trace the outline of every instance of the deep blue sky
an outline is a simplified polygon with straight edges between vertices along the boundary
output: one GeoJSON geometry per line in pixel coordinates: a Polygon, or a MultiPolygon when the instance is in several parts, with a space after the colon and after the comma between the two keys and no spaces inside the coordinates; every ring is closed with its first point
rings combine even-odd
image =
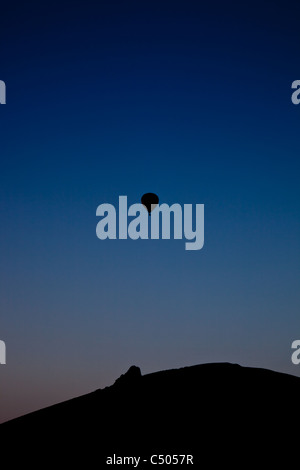
{"type": "Polygon", "coordinates": [[[142,1],[104,1],[15,2],[1,7],[0,77],[7,85],[7,105],[0,107],[1,166],[0,171],[1,220],[0,243],[0,339],[7,343],[7,365],[0,367],[0,421],[110,384],[133,363],[141,367],[142,373],[206,362],[227,361],[300,375],[300,368],[291,363],[291,341],[300,338],[299,292],[300,250],[299,184],[300,108],[291,103],[291,83],[299,77],[299,2],[273,1],[256,2],[142,1]],[[162,203],[205,203],[205,247],[197,252],[184,250],[184,241],[101,241],[96,238],[96,207],[105,201],[116,205],[119,195],[127,195],[129,204],[139,202],[142,194],[149,191],[157,193],[162,203]]]}

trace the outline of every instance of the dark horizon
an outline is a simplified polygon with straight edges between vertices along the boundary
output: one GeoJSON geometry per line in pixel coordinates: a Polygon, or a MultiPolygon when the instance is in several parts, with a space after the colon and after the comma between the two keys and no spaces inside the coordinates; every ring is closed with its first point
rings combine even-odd
{"type": "MultiPolygon", "coordinates": [[[[206,363],[187,365],[177,368],[153,371],[146,374],[143,374],[139,366],[135,364],[131,365],[127,371],[125,371],[111,383],[106,385],[102,388],[93,389],[86,393],[78,396],[73,396],[61,401],[36,410],[30,411],[27,413],[2,422],[0,424],[9,423],[13,424],[20,422],[25,418],[26,420],[39,415],[42,412],[47,411],[51,413],[51,410],[65,404],[76,402],[76,400],[84,399],[84,397],[89,396],[98,391],[111,389],[112,387],[127,384],[134,385],[136,381],[139,377],[157,376],[165,374],[188,371],[205,369],[218,370],[226,367],[239,368],[264,374],[274,374],[283,377],[285,376],[293,378],[300,379],[299,376],[284,372],[276,371],[270,369],[258,367],[243,366],[239,363],[219,362],[212,362],[210,363],[206,363]]],[[[299,388],[300,386],[300,380],[299,382],[299,388]]]]}
{"type": "Polygon", "coordinates": [[[300,395],[300,378],[263,369],[242,367],[237,364],[199,364],[198,365],[143,375],[137,366],[133,366],[111,386],[2,424],[3,455],[9,454],[11,463],[40,464],[42,455],[48,462],[77,463],[83,459],[85,466],[96,461],[99,467],[115,462],[118,455],[122,464],[124,456],[135,456],[135,463],[142,463],[141,469],[153,464],[152,459],[164,458],[169,455],[190,455],[190,462],[199,469],[201,463],[231,465],[231,468],[240,468],[241,460],[247,458],[247,463],[276,464],[285,468],[297,461],[297,426],[299,414],[291,397],[300,395]],[[12,453],[10,447],[12,441],[18,452],[12,453]]]}

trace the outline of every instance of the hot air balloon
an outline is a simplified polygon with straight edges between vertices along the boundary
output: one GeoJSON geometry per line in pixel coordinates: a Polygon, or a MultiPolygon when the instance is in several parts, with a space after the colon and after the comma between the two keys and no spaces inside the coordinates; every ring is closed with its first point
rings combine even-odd
{"type": "Polygon", "coordinates": [[[141,198],[141,202],[146,208],[149,214],[149,216],[151,215],[151,211],[158,205],[159,201],[159,199],[157,195],[153,193],[145,193],[141,198]]]}

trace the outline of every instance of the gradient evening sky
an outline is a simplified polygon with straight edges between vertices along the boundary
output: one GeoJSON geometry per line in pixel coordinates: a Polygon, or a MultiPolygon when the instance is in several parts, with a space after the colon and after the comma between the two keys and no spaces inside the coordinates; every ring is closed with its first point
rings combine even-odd
{"type": "Polygon", "coordinates": [[[1,107],[1,150],[0,339],[7,343],[7,364],[0,366],[0,421],[109,385],[134,363],[145,373],[206,362],[233,362],[249,366],[270,368],[300,376],[300,367],[291,363],[291,342],[300,338],[299,290],[300,252],[300,163],[300,107],[291,103],[291,83],[299,77],[299,2],[278,1],[240,2],[83,0],[79,1],[11,2],[1,5],[0,78],[7,83],[7,104],[1,107]],[[96,236],[96,207],[105,202],[117,205],[119,195],[128,195],[128,204],[137,203],[144,192],[156,192],[164,203],[205,203],[205,246],[200,251],[185,251],[184,240],[99,240],[96,236]]]}

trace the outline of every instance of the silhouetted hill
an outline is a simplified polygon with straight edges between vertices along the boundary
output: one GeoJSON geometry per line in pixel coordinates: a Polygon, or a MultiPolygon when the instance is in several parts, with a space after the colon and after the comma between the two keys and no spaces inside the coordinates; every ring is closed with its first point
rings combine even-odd
{"type": "MultiPolygon", "coordinates": [[[[299,401],[300,395],[300,378],[264,369],[244,367],[234,364],[221,363],[200,365],[158,372],[142,376],[139,368],[133,366],[111,386],[71,400],[34,412],[1,425],[1,446],[9,455],[10,463],[29,463],[42,468],[46,462],[57,462],[55,468],[66,468],[62,465],[83,462],[84,468],[112,468],[105,464],[107,456],[140,456],[145,460],[152,454],[190,454],[194,456],[193,468],[214,469],[217,465],[228,468],[259,468],[264,465],[268,468],[275,463],[282,469],[288,468],[288,464],[294,463],[294,452],[299,449],[298,428],[300,422],[299,401]]],[[[151,468],[150,463],[141,462],[137,468],[151,468]]]]}

